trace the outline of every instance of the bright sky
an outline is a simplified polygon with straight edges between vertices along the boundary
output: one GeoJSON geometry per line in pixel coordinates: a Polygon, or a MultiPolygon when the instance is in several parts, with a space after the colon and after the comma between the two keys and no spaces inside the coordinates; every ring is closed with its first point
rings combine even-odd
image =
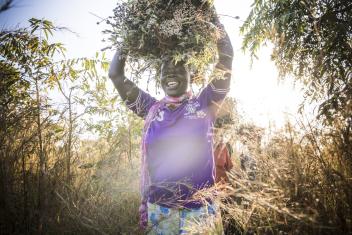
{"type": "MultiPolygon", "coordinates": [[[[270,59],[271,50],[267,47],[261,50],[259,56],[259,60],[255,60],[251,68],[249,55],[243,53],[241,49],[242,36],[239,35],[239,28],[249,12],[252,1],[248,0],[244,1],[214,0],[219,15],[220,14],[235,16],[240,16],[240,21],[229,17],[221,16],[220,18],[226,29],[231,39],[235,52],[235,57],[233,65],[233,79],[230,96],[235,97],[239,104],[239,110],[248,119],[263,127],[267,127],[269,123],[275,123],[276,127],[281,127],[284,123],[285,119],[296,113],[297,108],[302,100],[302,95],[298,88],[294,89],[292,81],[279,82],[276,69],[274,64],[270,59]]],[[[68,57],[87,57],[94,56],[96,51],[98,51],[106,46],[101,40],[105,37],[100,32],[106,28],[104,25],[97,25],[98,18],[92,14],[94,14],[104,18],[111,15],[117,1],[108,0],[15,0],[14,7],[0,15],[0,27],[5,28],[20,26],[25,26],[28,19],[33,17],[38,18],[44,18],[50,20],[57,26],[64,26],[79,34],[78,37],[67,32],[63,33],[59,33],[55,35],[55,41],[59,41],[64,43],[67,49],[68,57]]],[[[112,52],[107,55],[112,57],[112,52]]]]}

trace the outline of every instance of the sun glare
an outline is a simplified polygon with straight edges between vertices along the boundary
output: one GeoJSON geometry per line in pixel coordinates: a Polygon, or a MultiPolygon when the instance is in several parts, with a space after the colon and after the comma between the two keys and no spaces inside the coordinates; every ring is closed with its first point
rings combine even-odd
{"type": "MultiPolygon", "coordinates": [[[[239,29],[249,12],[250,6],[250,1],[240,1],[216,0],[215,5],[220,16],[221,21],[225,26],[230,37],[235,51],[233,78],[231,89],[230,96],[236,98],[238,102],[239,110],[246,118],[261,126],[266,127],[272,122],[278,127],[282,126],[289,115],[286,113],[295,113],[302,96],[298,90],[294,89],[291,81],[279,82],[276,67],[270,59],[271,47],[264,47],[259,53],[259,60],[253,60],[253,66],[249,65],[251,61],[248,55],[241,50],[242,37],[239,32],[239,29]]],[[[103,24],[97,24],[97,22],[111,15],[116,2],[104,0],[99,2],[91,0],[87,1],[50,1],[38,0],[29,2],[22,6],[11,9],[0,16],[0,21],[6,26],[24,25],[29,18],[33,17],[42,18],[46,18],[53,21],[57,25],[67,27],[78,34],[78,37],[74,34],[67,32],[58,33],[55,39],[63,42],[67,48],[67,53],[68,57],[88,57],[93,55],[105,46],[103,42],[101,42],[104,37],[101,32],[104,28],[103,24]]],[[[113,52],[111,51],[106,53],[108,58],[112,57],[113,52]]]]}

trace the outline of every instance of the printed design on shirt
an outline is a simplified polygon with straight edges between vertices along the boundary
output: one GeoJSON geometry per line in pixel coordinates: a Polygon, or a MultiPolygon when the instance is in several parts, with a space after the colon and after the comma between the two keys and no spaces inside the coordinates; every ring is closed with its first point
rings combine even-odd
{"type": "Polygon", "coordinates": [[[196,116],[201,119],[205,118],[206,117],[206,113],[202,110],[198,111],[197,110],[196,116]]]}
{"type": "Polygon", "coordinates": [[[186,113],[183,115],[190,115],[196,113],[197,109],[201,106],[200,105],[198,101],[190,101],[190,102],[186,104],[185,109],[186,109],[186,113]]]}
{"type": "Polygon", "coordinates": [[[191,102],[187,103],[185,107],[186,111],[184,114],[184,118],[189,119],[202,119],[206,117],[207,115],[205,111],[201,110],[200,109],[200,105],[198,101],[189,101],[191,102]]]}

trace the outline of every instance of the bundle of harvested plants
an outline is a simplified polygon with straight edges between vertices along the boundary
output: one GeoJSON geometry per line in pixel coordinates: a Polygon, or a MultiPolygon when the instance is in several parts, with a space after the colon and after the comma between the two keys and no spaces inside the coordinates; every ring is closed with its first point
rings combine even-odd
{"type": "Polygon", "coordinates": [[[216,47],[216,42],[221,36],[221,30],[216,24],[216,15],[212,0],[128,0],[119,2],[114,10],[114,16],[109,18],[108,23],[112,26],[111,30],[104,31],[109,34],[113,47],[122,48],[127,51],[131,60],[148,62],[148,65],[155,69],[159,69],[161,59],[165,56],[172,58],[174,62],[183,61],[190,65],[193,71],[202,72],[206,70],[209,63],[214,62],[217,54],[216,47]]]}

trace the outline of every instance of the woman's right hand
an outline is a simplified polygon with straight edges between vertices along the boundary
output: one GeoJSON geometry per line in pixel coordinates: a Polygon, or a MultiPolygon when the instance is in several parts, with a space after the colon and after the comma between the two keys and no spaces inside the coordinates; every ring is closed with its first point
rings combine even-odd
{"type": "Polygon", "coordinates": [[[128,53],[123,49],[118,49],[115,53],[112,60],[110,64],[108,75],[110,78],[111,79],[124,79],[124,73],[125,63],[127,56],[128,53]]]}

